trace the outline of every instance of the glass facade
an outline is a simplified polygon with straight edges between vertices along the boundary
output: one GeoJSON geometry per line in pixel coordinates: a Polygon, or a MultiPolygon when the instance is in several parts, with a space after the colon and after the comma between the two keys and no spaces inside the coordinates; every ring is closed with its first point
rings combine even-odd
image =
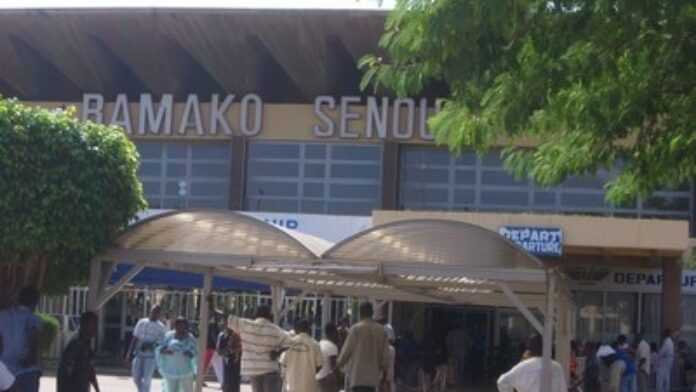
{"type": "Polygon", "coordinates": [[[223,209],[228,208],[228,204],[230,189],[230,161],[231,149],[229,143],[174,143],[146,142],[136,142],[140,157],[139,178],[143,184],[144,192],[150,208],[174,209],[179,208],[210,208],[223,209]]]}
{"type": "Polygon", "coordinates": [[[613,173],[601,172],[594,176],[573,177],[556,187],[543,188],[528,180],[519,180],[507,173],[497,151],[480,157],[471,151],[456,157],[444,149],[403,144],[400,155],[400,178],[399,205],[401,209],[414,210],[507,211],[591,214],[647,218],[689,219],[693,207],[692,186],[687,186],[674,190],[657,192],[653,197],[620,207],[609,205],[605,202],[603,186],[611,177],[613,173]]]}
{"type": "Polygon", "coordinates": [[[254,211],[291,212],[349,215],[370,215],[373,210],[379,208],[381,199],[381,182],[382,148],[377,145],[362,145],[314,143],[253,142],[249,143],[246,182],[245,210],[254,211]]]}

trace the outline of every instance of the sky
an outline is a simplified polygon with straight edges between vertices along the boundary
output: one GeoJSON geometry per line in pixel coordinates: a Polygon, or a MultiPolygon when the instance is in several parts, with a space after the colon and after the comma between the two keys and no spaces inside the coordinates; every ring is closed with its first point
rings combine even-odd
{"type": "Polygon", "coordinates": [[[276,9],[388,9],[392,8],[396,0],[382,0],[380,6],[380,0],[0,0],[0,9],[31,9],[54,8],[149,8],[153,7],[170,8],[253,8],[276,9]]]}

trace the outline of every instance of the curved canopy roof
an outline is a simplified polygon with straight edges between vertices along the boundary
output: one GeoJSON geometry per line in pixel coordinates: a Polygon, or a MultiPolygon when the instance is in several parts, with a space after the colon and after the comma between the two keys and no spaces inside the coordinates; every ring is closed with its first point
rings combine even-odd
{"type": "Polygon", "coordinates": [[[119,238],[114,248],[99,258],[119,262],[134,262],[144,266],[169,268],[194,272],[211,272],[218,276],[232,277],[277,286],[302,289],[311,292],[406,301],[509,306],[509,292],[516,291],[527,304],[538,307],[542,305],[546,289],[546,271],[540,261],[496,233],[465,223],[442,220],[415,220],[396,222],[366,230],[331,247],[327,242],[312,236],[280,228],[240,213],[229,211],[175,211],[146,219],[134,225],[119,238]]]}

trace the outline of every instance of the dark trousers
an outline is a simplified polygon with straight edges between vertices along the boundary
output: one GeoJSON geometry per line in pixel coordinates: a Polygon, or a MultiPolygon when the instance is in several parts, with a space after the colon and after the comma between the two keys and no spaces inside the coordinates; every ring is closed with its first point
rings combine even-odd
{"type": "Polygon", "coordinates": [[[375,387],[365,386],[356,386],[351,388],[352,392],[376,392],[376,388],[375,387]]]}
{"type": "Polygon", "coordinates": [[[240,384],[241,380],[240,371],[240,361],[235,361],[228,359],[224,359],[223,392],[240,392],[240,384]]]}
{"type": "Polygon", "coordinates": [[[264,375],[252,376],[250,377],[250,381],[252,392],[281,392],[282,384],[281,378],[279,373],[269,373],[264,375]]]}

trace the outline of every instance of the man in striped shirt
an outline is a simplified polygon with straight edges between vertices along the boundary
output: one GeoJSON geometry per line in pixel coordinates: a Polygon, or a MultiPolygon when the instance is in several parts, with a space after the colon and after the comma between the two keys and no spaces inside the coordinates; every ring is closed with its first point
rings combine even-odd
{"type": "Polygon", "coordinates": [[[282,384],[280,374],[279,364],[277,360],[277,353],[291,346],[290,334],[271,322],[272,318],[270,308],[264,304],[257,308],[256,319],[252,320],[234,316],[230,316],[228,323],[229,327],[241,337],[242,346],[241,367],[241,375],[249,377],[253,392],[280,392],[282,384]]]}

